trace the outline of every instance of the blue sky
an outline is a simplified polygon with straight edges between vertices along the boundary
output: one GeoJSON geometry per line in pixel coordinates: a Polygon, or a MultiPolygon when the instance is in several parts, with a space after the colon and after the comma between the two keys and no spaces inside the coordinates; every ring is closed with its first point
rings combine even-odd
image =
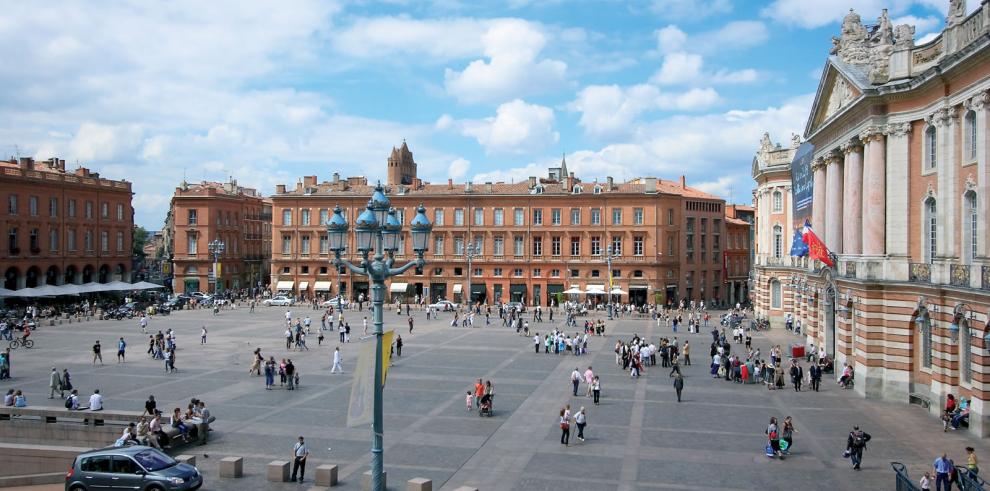
{"type": "Polygon", "coordinates": [[[434,182],[518,180],[540,174],[566,154],[570,169],[584,180],[655,175],[673,180],[684,174],[690,184],[740,203],[751,200],[750,162],[764,130],[783,143],[803,128],[822,67],[842,16],[853,6],[869,24],[886,7],[895,23],[916,24],[918,41],[941,29],[948,0],[656,0],[651,2],[522,0],[487,2],[452,0],[330,1],[180,0],[169,2],[56,0],[11,3],[0,18],[0,59],[7,61],[0,75],[0,154],[61,158],[134,183],[137,224],[160,229],[174,187],[181,181],[236,179],[269,195],[277,183],[293,184],[301,175],[365,175],[373,180],[383,177],[389,149],[406,139],[419,165],[420,177],[434,182]]]}

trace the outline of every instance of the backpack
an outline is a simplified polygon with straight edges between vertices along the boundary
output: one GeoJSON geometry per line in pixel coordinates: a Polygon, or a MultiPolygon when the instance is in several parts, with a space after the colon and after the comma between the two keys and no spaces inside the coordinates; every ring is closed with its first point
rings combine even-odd
{"type": "Polygon", "coordinates": [[[865,439],[864,435],[862,431],[857,431],[852,434],[852,442],[853,446],[858,448],[865,446],[865,439]]]}

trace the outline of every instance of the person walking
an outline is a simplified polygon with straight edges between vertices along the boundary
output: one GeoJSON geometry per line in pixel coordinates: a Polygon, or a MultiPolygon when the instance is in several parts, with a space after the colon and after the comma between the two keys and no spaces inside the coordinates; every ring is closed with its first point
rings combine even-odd
{"type": "Polygon", "coordinates": [[[120,337],[118,343],[118,349],[117,353],[118,363],[125,362],[125,355],[126,343],[123,337],[120,337]]]}
{"type": "Polygon", "coordinates": [[[933,464],[933,468],[935,476],[935,489],[939,491],[943,490],[947,491],[951,491],[950,474],[953,470],[952,462],[947,458],[947,454],[943,453],[942,456],[936,459],[933,464]]]}
{"type": "Polygon", "coordinates": [[[333,365],[331,371],[332,374],[337,372],[339,370],[342,375],[343,372],[341,362],[341,355],[339,350],[339,346],[335,348],[333,356],[333,365]]]}
{"type": "Polygon", "coordinates": [[[673,383],[677,398],[677,400],[680,404],[681,400],[681,396],[684,386],[684,382],[682,374],[678,372],[675,377],[673,383]]]}
{"type": "Polygon", "coordinates": [[[581,375],[577,367],[575,367],[570,376],[573,390],[573,396],[578,396],[578,390],[581,378],[581,375]]]}
{"type": "Polygon", "coordinates": [[[871,439],[870,435],[861,430],[858,426],[854,426],[853,430],[849,434],[847,438],[847,448],[846,452],[849,456],[851,458],[853,469],[859,470],[861,466],[864,451],[866,447],[866,443],[871,439]]]}
{"type": "Polygon", "coordinates": [[[584,430],[586,426],[587,422],[585,408],[581,407],[574,417],[574,420],[578,430],[577,437],[581,442],[585,442],[584,434],[584,430]]]}
{"type": "Polygon", "coordinates": [[[297,481],[297,470],[298,472],[298,482],[302,483],[304,479],[305,465],[309,452],[304,440],[304,436],[299,436],[297,441],[293,447],[293,467],[290,481],[297,481]]]}
{"type": "Polygon", "coordinates": [[[56,367],[53,366],[51,370],[50,379],[50,394],[49,399],[54,399],[54,392],[58,391],[62,394],[62,379],[56,367]]]}
{"type": "Polygon", "coordinates": [[[103,364],[100,341],[98,339],[92,347],[93,357],[94,366],[98,358],[101,365],[103,364]]]}
{"type": "Polygon", "coordinates": [[[561,431],[561,436],[560,443],[565,445],[569,447],[570,426],[569,416],[565,408],[561,408],[559,412],[559,424],[561,431]]]}

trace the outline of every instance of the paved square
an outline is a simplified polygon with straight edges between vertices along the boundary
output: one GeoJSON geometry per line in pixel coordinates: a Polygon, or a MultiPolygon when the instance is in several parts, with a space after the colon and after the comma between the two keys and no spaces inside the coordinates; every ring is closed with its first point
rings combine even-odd
{"type": "MultiPolygon", "coordinates": [[[[385,461],[391,489],[403,489],[406,480],[417,476],[433,479],[436,490],[468,485],[484,490],[544,489],[593,490],[668,489],[772,490],[776,489],[831,490],[892,489],[891,460],[902,461],[917,477],[943,449],[962,464],[966,445],[976,446],[981,457],[990,459],[990,446],[961,432],[943,433],[938,420],[911,406],[864,400],[826,380],[821,392],[768,391],[761,385],[736,385],[708,376],[708,334],[677,334],[678,340],[690,339],[694,365],[685,367],[684,403],[677,403],[666,369],[651,366],[640,380],[632,380],[615,365],[612,349],[617,338],[628,339],[634,332],[653,339],[674,334],[646,320],[626,319],[609,323],[607,337],[592,339],[588,356],[534,354],[531,340],[503,327],[451,328],[447,319],[427,321],[416,311],[416,334],[407,335],[404,318],[386,314],[386,327],[395,327],[404,339],[403,357],[393,361],[385,392],[385,461]],[[770,416],[794,417],[797,431],[793,453],[783,462],[763,456],[765,426],[770,416]],[[588,407],[587,441],[560,446],[556,412],[565,404],[588,407]],[[496,389],[495,417],[484,418],[466,410],[464,396],[477,378],[492,380],[496,389]],[[602,404],[596,408],[588,398],[571,396],[569,371],[591,365],[602,378],[602,404]],[[854,422],[873,435],[861,472],[854,472],[841,456],[847,431],[854,422]]],[[[260,308],[255,314],[241,308],[215,317],[206,311],[186,311],[152,319],[151,332],[173,328],[178,334],[178,373],[165,375],[162,364],[145,355],[147,336],[141,334],[136,320],[90,322],[43,327],[35,333],[36,349],[13,352],[13,378],[0,387],[25,389],[31,406],[58,405],[47,399],[49,366],[68,367],[83,396],[100,387],[108,408],[140,410],[147,395],[154,394],[164,408],[182,405],[194,396],[206,400],[217,419],[209,446],[191,449],[206,477],[206,490],[299,489],[298,484],[264,482],[264,464],[275,459],[288,459],[295,436],[305,435],[311,450],[307,479],[312,482],[316,466],[325,463],[339,464],[341,489],[357,489],[370,461],[370,428],[346,428],[346,411],[353,365],[361,335],[342,345],[344,374],[329,374],[336,332],[320,347],[310,335],[310,351],[286,351],[283,336],[284,308],[260,308]],[[301,372],[301,389],[265,391],[263,377],[247,375],[252,351],[259,346],[266,357],[291,358],[301,372]],[[220,458],[244,456],[244,479],[218,479],[220,458]],[[129,342],[127,363],[116,364],[113,347],[121,335],[129,342]],[[98,338],[104,346],[104,366],[91,364],[90,347],[98,338]],[[198,343],[202,325],[210,330],[207,345],[198,343]]],[[[785,344],[796,339],[784,332],[756,335],[754,341],[766,353],[770,344],[785,344]]],[[[318,326],[319,312],[296,307],[294,315],[311,315],[318,326]]],[[[356,326],[367,312],[347,312],[346,316],[356,326]]],[[[542,333],[560,324],[532,323],[531,328],[542,333]]]]}

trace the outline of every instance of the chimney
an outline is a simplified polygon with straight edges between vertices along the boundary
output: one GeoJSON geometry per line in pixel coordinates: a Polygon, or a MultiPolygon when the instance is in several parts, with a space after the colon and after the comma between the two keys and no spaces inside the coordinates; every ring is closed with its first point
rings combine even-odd
{"type": "Polygon", "coordinates": [[[530,176],[529,179],[529,186],[530,188],[534,188],[536,185],[536,177],[534,176],[530,176]]]}
{"type": "Polygon", "coordinates": [[[448,189],[453,189],[453,180],[450,178],[448,178],[448,189]]]}
{"type": "Polygon", "coordinates": [[[339,173],[335,172],[333,174],[333,182],[335,183],[339,182],[340,178],[340,177],[339,173]]]}
{"type": "Polygon", "coordinates": [[[607,176],[606,181],[607,185],[606,188],[609,192],[614,190],[614,182],[613,177],[609,176],[607,176]]]}
{"type": "Polygon", "coordinates": [[[570,172],[566,177],[566,187],[565,191],[570,193],[572,189],[573,191],[575,181],[573,172],[570,172]]]}
{"type": "Polygon", "coordinates": [[[284,184],[277,184],[276,187],[276,194],[282,194],[286,193],[286,185],[284,184]]]}
{"type": "Polygon", "coordinates": [[[682,189],[686,189],[686,178],[683,174],[680,179],[680,184],[682,189]]]}
{"type": "Polygon", "coordinates": [[[303,181],[304,179],[304,186],[308,187],[312,187],[316,186],[317,182],[317,176],[304,176],[303,181]]]}

